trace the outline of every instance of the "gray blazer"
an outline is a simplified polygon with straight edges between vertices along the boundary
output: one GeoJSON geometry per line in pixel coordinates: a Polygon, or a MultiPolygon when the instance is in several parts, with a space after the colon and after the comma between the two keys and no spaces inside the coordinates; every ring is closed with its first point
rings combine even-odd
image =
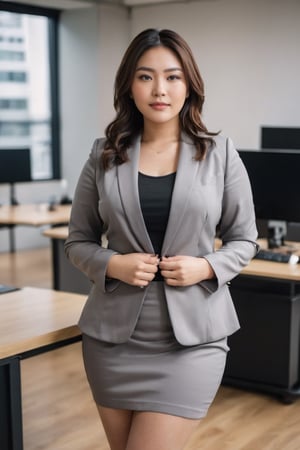
{"type": "MultiPolygon", "coordinates": [[[[220,135],[215,138],[216,146],[208,151],[206,158],[198,163],[194,158],[195,148],[188,136],[182,135],[180,153],[169,218],[162,249],[162,255],[188,255],[206,258],[214,270],[217,278],[186,287],[176,287],[164,286],[170,317],[176,338],[182,345],[193,345],[218,340],[233,333],[240,327],[228,287],[228,282],[237,275],[256,253],[257,247],[255,242],[257,235],[253,203],[249,180],[245,169],[230,139],[220,135]],[[217,226],[223,247],[215,251],[214,246],[217,226]]],[[[104,140],[97,139],[80,176],[74,197],[69,228],[69,235],[65,245],[66,256],[91,280],[93,284],[79,322],[82,332],[100,340],[115,343],[125,342],[131,335],[148,289],[144,289],[106,278],[106,267],[111,256],[116,253],[124,254],[134,252],[154,252],[143,218],[139,201],[138,185],[139,137],[128,151],[130,161],[105,172],[101,170],[99,160],[104,140]],[[109,246],[101,245],[101,237],[105,232],[109,246]]]]}

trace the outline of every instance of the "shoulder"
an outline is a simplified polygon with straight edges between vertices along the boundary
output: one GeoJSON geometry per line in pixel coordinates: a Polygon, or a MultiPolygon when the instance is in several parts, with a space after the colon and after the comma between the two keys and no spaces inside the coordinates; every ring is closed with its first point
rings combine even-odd
{"type": "Polygon", "coordinates": [[[222,172],[228,175],[235,173],[240,174],[244,172],[243,165],[238,152],[231,138],[222,134],[218,134],[220,135],[214,136],[214,145],[209,148],[206,155],[205,160],[207,167],[212,167],[215,172],[222,172]]]}
{"type": "Polygon", "coordinates": [[[90,151],[88,160],[93,166],[100,167],[99,161],[101,160],[102,155],[104,148],[106,140],[105,138],[96,138],[93,143],[92,147],[90,151]]]}
{"type": "Polygon", "coordinates": [[[93,155],[94,156],[98,156],[99,158],[101,154],[102,154],[106,140],[104,137],[100,137],[102,138],[96,138],[93,143],[91,152],[93,155]]]}
{"type": "Polygon", "coordinates": [[[220,151],[225,151],[223,152],[232,151],[236,151],[236,149],[232,139],[228,136],[223,134],[219,134],[215,136],[213,136],[214,143],[216,144],[212,147],[220,151]]]}
{"type": "MultiPolygon", "coordinates": [[[[204,133],[200,133],[198,134],[199,138],[207,138],[212,140],[213,144],[209,146],[208,151],[208,153],[214,150],[218,150],[217,151],[226,153],[228,151],[236,151],[235,148],[234,144],[231,138],[221,133],[216,135],[211,135],[204,133]]],[[[182,132],[181,140],[185,143],[194,146],[194,143],[192,139],[187,134],[183,133],[182,132]]]]}
{"type": "MultiPolygon", "coordinates": [[[[207,164],[217,164],[221,165],[225,168],[228,163],[233,160],[234,161],[239,160],[239,154],[234,144],[232,139],[228,136],[221,133],[216,135],[209,135],[202,132],[199,136],[208,138],[212,140],[212,143],[209,145],[203,161],[201,162],[207,164]]],[[[189,146],[195,152],[195,145],[191,138],[183,133],[181,139],[184,144],[189,146]]]]}
{"type": "Polygon", "coordinates": [[[214,143],[208,150],[207,156],[210,157],[224,160],[225,162],[228,160],[239,158],[239,154],[232,139],[228,136],[221,134],[218,135],[213,137],[214,143]]]}

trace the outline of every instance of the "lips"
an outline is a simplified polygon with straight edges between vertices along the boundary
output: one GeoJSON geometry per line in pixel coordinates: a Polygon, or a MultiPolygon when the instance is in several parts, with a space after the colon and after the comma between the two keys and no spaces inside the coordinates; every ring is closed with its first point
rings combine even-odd
{"type": "Polygon", "coordinates": [[[151,103],[150,106],[154,109],[159,110],[163,110],[169,106],[169,104],[158,102],[154,103],[151,103]]]}

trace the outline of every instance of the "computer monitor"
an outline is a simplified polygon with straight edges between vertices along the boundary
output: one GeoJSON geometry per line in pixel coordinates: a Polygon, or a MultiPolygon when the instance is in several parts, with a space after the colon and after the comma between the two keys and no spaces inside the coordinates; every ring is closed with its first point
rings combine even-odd
{"type": "Polygon", "coordinates": [[[300,128],[294,127],[261,127],[261,148],[266,149],[300,149],[300,128]]]}
{"type": "Polygon", "coordinates": [[[0,184],[11,184],[19,182],[27,182],[32,181],[31,173],[30,148],[19,148],[1,149],[0,147],[0,184]]]}
{"type": "MultiPolygon", "coordinates": [[[[239,154],[245,166],[248,173],[252,188],[256,217],[260,221],[266,221],[271,222],[281,221],[285,223],[292,222],[300,223],[300,179],[299,175],[300,167],[300,151],[286,150],[274,150],[270,151],[264,150],[239,150],[239,154]]],[[[285,229],[283,228],[281,231],[283,242],[285,229]]],[[[274,232],[279,233],[278,229],[275,225],[274,232]]]]}

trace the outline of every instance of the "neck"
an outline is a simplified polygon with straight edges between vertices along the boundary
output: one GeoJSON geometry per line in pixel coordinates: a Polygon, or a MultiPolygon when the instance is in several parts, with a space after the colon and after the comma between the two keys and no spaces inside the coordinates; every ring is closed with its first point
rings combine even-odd
{"type": "Polygon", "coordinates": [[[150,143],[159,142],[178,142],[180,139],[180,130],[178,124],[175,125],[166,123],[162,124],[150,124],[144,123],[144,129],[142,135],[142,141],[150,143]]]}

